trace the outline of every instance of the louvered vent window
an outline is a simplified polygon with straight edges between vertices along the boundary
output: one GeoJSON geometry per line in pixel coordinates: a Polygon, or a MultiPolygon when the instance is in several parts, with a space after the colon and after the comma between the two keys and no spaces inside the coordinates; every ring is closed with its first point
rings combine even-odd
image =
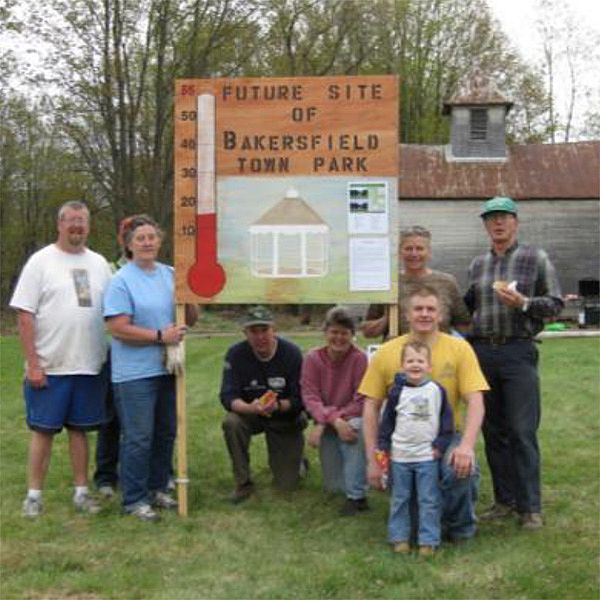
{"type": "Polygon", "coordinates": [[[486,140],[487,138],[488,121],[487,114],[487,109],[482,109],[479,108],[470,110],[470,140],[486,140]]]}

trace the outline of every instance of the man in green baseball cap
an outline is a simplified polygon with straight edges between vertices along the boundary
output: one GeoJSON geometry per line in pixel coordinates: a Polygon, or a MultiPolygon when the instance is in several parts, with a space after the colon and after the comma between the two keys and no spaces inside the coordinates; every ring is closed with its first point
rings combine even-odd
{"type": "Polygon", "coordinates": [[[516,217],[518,213],[517,205],[512,198],[501,196],[497,196],[485,202],[483,209],[480,215],[483,218],[494,212],[502,212],[512,214],[516,217]]]}
{"type": "Polygon", "coordinates": [[[533,337],[543,329],[544,319],[557,317],[563,306],[560,288],[554,267],[544,250],[520,243],[517,239],[519,225],[517,204],[510,197],[494,197],[485,202],[480,215],[491,243],[491,249],[473,260],[469,269],[468,290],[464,300],[473,316],[470,339],[490,388],[485,394],[485,416],[482,430],[484,435],[486,455],[491,472],[494,494],[494,504],[487,513],[480,516],[482,520],[502,519],[517,514],[522,527],[528,531],[543,527],[541,508],[540,456],[537,438],[540,415],[539,379],[537,370],[538,350],[533,337]]]}

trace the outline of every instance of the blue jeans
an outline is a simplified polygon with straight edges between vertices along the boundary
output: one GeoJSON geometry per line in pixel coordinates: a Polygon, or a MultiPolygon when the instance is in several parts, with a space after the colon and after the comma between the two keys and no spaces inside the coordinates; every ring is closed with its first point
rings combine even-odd
{"type": "Polygon", "coordinates": [[[326,490],[333,491],[340,491],[351,499],[366,498],[368,486],[366,478],[366,462],[362,429],[362,417],[356,417],[348,420],[349,424],[357,431],[358,439],[355,443],[348,443],[341,441],[335,431],[329,425],[323,433],[320,444],[320,459],[322,471],[323,483],[326,490]]]}
{"type": "Polygon", "coordinates": [[[411,513],[410,508],[413,489],[416,494],[416,503],[418,507],[418,532],[417,537],[419,545],[438,546],[441,540],[441,495],[439,485],[439,461],[435,460],[401,463],[391,462],[392,476],[393,481],[390,512],[388,524],[388,535],[390,543],[407,542],[411,539],[411,513]]]}
{"type": "Polygon", "coordinates": [[[461,442],[461,435],[456,432],[443,458],[440,462],[440,488],[442,496],[442,525],[445,535],[452,540],[467,539],[475,536],[477,520],[475,513],[475,506],[478,496],[480,474],[478,464],[475,465],[475,471],[470,477],[459,479],[456,475],[453,468],[448,462],[449,453],[461,442]]]}
{"type": "Polygon", "coordinates": [[[113,384],[116,405],[121,426],[120,465],[120,477],[123,507],[126,512],[132,512],[138,505],[149,503],[154,492],[167,490],[168,481],[176,431],[175,384],[173,375],[160,376],[113,384]]]}

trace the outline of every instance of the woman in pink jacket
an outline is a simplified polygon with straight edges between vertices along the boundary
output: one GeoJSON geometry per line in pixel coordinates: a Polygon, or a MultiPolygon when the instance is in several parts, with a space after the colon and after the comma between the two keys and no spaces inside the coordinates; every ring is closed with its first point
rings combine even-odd
{"type": "Polygon", "coordinates": [[[367,366],[367,357],[353,342],[355,330],[353,320],[344,308],[332,308],[326,315],[324,330],[326,345],[308,352],[303,361],[301,381],[302,398],[305,406],[315,422],[315,426],[309,434],[308,442],[311,446],[319,448],[324,488],[329,491],[339,491],[345,494],[346,500],[340,510],[342,516],[351,516],[369,508],[366,497],[367,491],[366,466],[362,433],[362,411],[364,398],[357,390],[367,366]]]}

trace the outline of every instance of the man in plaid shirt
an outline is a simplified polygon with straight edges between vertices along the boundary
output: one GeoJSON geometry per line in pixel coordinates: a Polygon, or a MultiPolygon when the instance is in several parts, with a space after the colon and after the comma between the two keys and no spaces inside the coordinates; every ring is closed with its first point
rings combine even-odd
{"type": "Polygon", "coordinates": [[[540,458],[537,437],[540,415],[540,396],[537,366],[538,352],[533,337],[543,329],[544,319],[558,316],[563,306],[560,288],[554,268],[545,251],[517,242],[518,210],[516,203],[509,197],[495,197],[485,202],[481,216],[491,242],[490,250],[473,260],[469,269],[468,289],[465,301],[474,318],[470,339],[491,389],[485,393],[485,416],[483,427],[486,454],[492,477],[495,503],[481,518],[485,520],[504,518],[517,512],[522,528],[532,530],[542,528],[540,481],[540,458]]]}

